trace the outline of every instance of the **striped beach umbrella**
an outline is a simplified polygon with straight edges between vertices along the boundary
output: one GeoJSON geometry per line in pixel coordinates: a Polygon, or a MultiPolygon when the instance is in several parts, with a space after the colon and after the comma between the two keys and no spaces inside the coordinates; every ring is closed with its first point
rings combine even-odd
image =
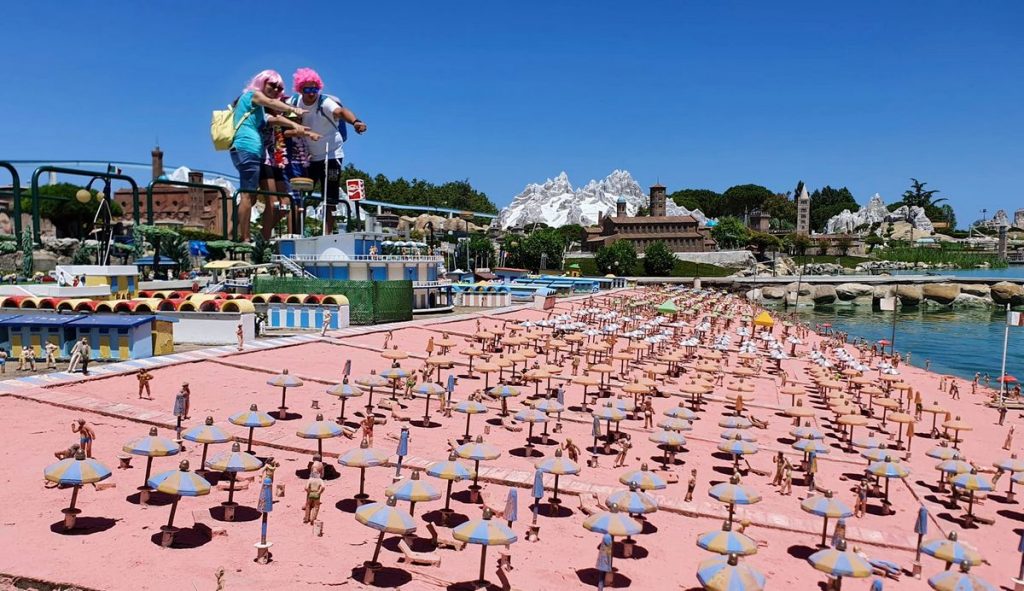
{"type": "Polygon", "coordinates": [[[832,491],[826,491],[824,495],[811,497],[801,502],[801,509],[805,512],[822,517],[824,522],[822,531],[821,546],[827,546],[826,542],[828,521],[831,518],[836,519],[849,517],[853,515],[853,511],[846,504],[839,500],[834,498],[832,491]]]}
{"type": "Polygon", "coordinates": [[[820,440],[812,439],[801,439],[792,444],[793,448],[805,454],[808,454],[812,452],[819,454],[829,453],[830,448],[820,440]]]}
{"type": "Polygon", "coordinates": [[[306,439],[313,439],[317,440],[317,455],[323,458],[322,441],[326,439],[341,436],[344,430],[336,423],[332,421],[325,421],[322,414],[316,414],[316,420],[306,425],[301,429],[296,432],[298,437],[306,439]]]}
{"type": "Polygon", "coordinates": [[[729,514],[728,521],[732,522],[734,513],[735,505],[748,505],[757,503],[761,501],[761,495],[756,491],[749,487],[740,483],[739,478],[735,475],[731,477],[729,482],[716,484],[709,489],[709,496],[729,506],[729,514]]]}
{"type": "Polygon", "coordinates": [[[378,538],[372,560],[365,565],[369,568],[379,567],[378,558],[384,535],[389,533],[403,536],[414,532],[417,526],[412,516],[396,507],[396,501],[395,497],[389,497],[386,502],[379,502],[369,503],[360,507],[356,510],[355,517],[358,522],[379,532],[378,538]]]}
{"type": "Polygon", "coordinates": [[[671,417],[667,417],[656,424],[657,426],[662,429],[679,432],[692,430],[692,423],[688,420],[680,418],[671,417]]]}
{"type": "MultiPolygon", "coordinates": [[[[379,377],[386,381],[381,383],[381,387],[385,385],[390,385],[392,389],[392,399],[397,399],[397,390],[400,383],[410,377],[410,372],[400,367],[390,367],[380,372],[379,377]]],[[[372,387],[370,393],[372,399],[372,387]]],[[[372,400],[367,403],[372,403],[372,400]]]]}
{"type": "Polygon", "coordinates": [[[921,552],[947,563],[945,569],[949,569],[952,564],[961,564],[966,561],[973,566],[982,565],[982,557],[977,551],[958,541],[958,533],[954,531],[949,533],[948,538],[939,538],[925,541],[921,546],[921,552]]]}
{"type": "Polygon", "coordinates": [[[232,444],[231,450],[217,454],[207,461],[206,468],[215,471],[224,472],[228,474],[230,482],[229,494],[226,506],[231,506],[233,502],[234,483],[237,472],[249,472],[258,470],[263,467],[263,462],[249,452],[241,452],[240,444],[236,442],[232,444]]]}
{"type": "Polygon", "coordinates": [[[446,523],[448,517],[452,511],[450,508],[450,502],[452,489],[454,482],[469,479],[475,477],[475,471],[468,468],[458,461],[458,457],[453,451],[446,461],[440,461],[430,464],[427,468],[426,473],[431,476],[442,479],[447,480],[447,484],[445,498],[445,506],[442,512],[443,523],[446,523]]]}
{"type": "Polygon", "coordinates": [[[747,429],[753,426],[750,420],[744,417],[736,416],[730,416],[722,419],[718,422],[718,426],[727,429],[747,429]]]}
{"type": "Polygon", "coordinates": [[[651,513],[657,511],[658,507],[657,501],[649,495],[639,490],[635,486],[631,486],[629,490],[621,490],[609,494],[604,505],[609,506],[613,504],[617,505],[619,509],[630,515],[639,515],[651,513]]]}
{"type": "Polygon", "coordinates": [[[703,533],[697,537],[697,546],[708,551],[724,555],[733,554],[740,556],[751,555],[757,553],[757,544],[752,538],[741,533],[733,532],[731,522],[725,521],[721,529],[703,533]]]}
{"type": "Polygon", "coordinates": [[[681,401],[678,406],[668,408],[662,414],[668,417],[681,419],[689,421],[697,420],[698,416],[694,411],[684,407],[681,401]]]}
{"type": "Polygon", "coordinates": [[[973,521],[973,508],[975,492],[988,492],[994,490],[994,486],[990,480],[985,476],[978,473],[976,469],[972,469],[971,472],[958,475],[953,478],[952,483],[953,486],[969,492],[969,503],[967,519],[968,524],[973,521]]]}
{"type": "Polygon", "coordinates": [[[707,591],[763,591],[766,581],[765,576],[759,571],[752,567],[739,563],[738,557],[735,553],[730,555],[708,559],[699,563],[697,573],[697,579],[707,591]]]}
{"type": "Polygon", "coordinates": [[[365,469],[384,465],[388,459],[388,454],[380,450],[370,447],[368,440],[364,438],[361,442],[359,448],[348,450],[339,457],[338,462],[341,466],[356,468],[360,468],[360,481],[359,492],[353,497],[359,501],[367,499],[368,497],[364,490],[365,482],[365,469]]]}
{"type": "Polygon", "coordinates": [[[453,410],[462,413],[466,415],[466,428],[464,436],[466,441],[470,439],[470,423],[472,415],[477,414],[484,414],[489,410],[487,406],[480,402],[472,400],[463,400],[454,405],[453,410]]]}
{"type": "Polygon", "coordinates": [[[647,464],[642,464],[640,469],[628,471],[619,476],[619,482],[628,486],[635,486],[641,490],[645,491],[654,490],[660,490],[667,487],[667,482],[658,474],[649,470],[647,464]]]}
{"type": "Polygon", "coordinates": [[[75,507],[79,490],[84,485],[99,482],[111,476],[111,470],[97,460],[90,458],[86,458],[84,451],[78,450],[74,457],[66,458],[48,466],[44,470],[44,477],[47,481],[56,483],[63,486],[72,486],[73,490],[69,507],[62,510],[65,516],[65,529],[73,528],[77,515],[82,511],[75,507]]]}
{"type": "Polygon", "coordinates": [[[429,404],[432,396],[442,396],[446,391],[444,387],[436,383],[429,382],[425,382],[416,385],[412,390],[413,395],[420,397],[425,399],[423,422],[425,426],[429,426],[431,422],[429,412],[429,404]]]}
{"type": "Polygon", "coordinates": [[[491,444],[483,442],[482,436],[478,436],[476,441],[460,445],[455,450],[456,455],[462,459],[474,461],[473,477],[474,481],[472,487],[476,491],[479,487],[477,481],[480,461],[488,461],[496,459],[501,456],[501,450],[495,446],[491,444]]]}
{"type": "Polygon", "coordinates": [[[276,421],[272,416],[265,412],[259,411],[256,404],[252,404],[248,410],[234,414],[229,417],[229,422],[237,426],[247,427],[249,431],[248,437],[247,452],[252,453],[253,432],[255,428],[265,428],[273,425],[276,421]]]}
{"type": "Polygon", "coordinates": [[[555,450],[554,457],[545,459],[536,463],[536,467],[540,472],[554,475],[555,479],[553,488],[554,490],[552,501],[552,505],[557,505],[561,502],[558,498],[559,482],[559,477],[563,475],[574,475],[580,473],[580,466],[571,460],[563,457],[561,447],[555,450]]]}
{"type": "Polygon", "coordinates": [[[892,451],[883,446],[883,447],[868,448],[860,452],[860,455],[864,458],[868,460],[869,464],[876,462],[883,461],[892,454],[892,451]]]}
{"type": "Polygon", "coordinates": [[[745,441],[741,439],[722,440],[717,446],[718,450],[732,455],[734,466],[734,472],[738,474],[739,468],[739,459],[743,456],[753,454],[759,451],[757,444],[745,441]]]}
{"type": "Polygon", "coordinates": [[[464,523],[453,529],[452,535],[456,540],[471,544],[479,544],[482,550],[478,583],[487,584],[484,576],[487,548],[492,545],[502,545],[507,546],[517,541],[517,535],[506,525],[492,519],[492,513],[489,508],[485,508],[481,519],[473,520],[464,523]]]}
{"type": "Polygon", "coordinates": [[[839,540],[837,547],[824,549],[810,555],[807,560],[815,569],[833,576],[836,580],[834,587],[836,591],[840,591],[843,577],[860,578],[866,578],[872,576],[873,570],[871,564],[853,552],[847,550],[845,540],[839,540]]]}
{"type": "Polygon", "coordinates": [[[527,450],[531,450],[535,446],[532,442],[534,425],[537,423],[545,423],[549,420],[547,414],[538,410],[530,408],[526,408],[517,412],[513,417],[518,421],[527,423],[529,425],[528,430],[525,447],[527,450]]]}
{"type": "Polygon", "coordinates": [[[933,576],[928,579],[928,584],[937,591],[997,591],[998,588],[992,585],[986,581],[970,573],[970,563],[964,561],[961,565],[961,569],[959,572],[951,571],[946,571],[933,576]]]}
{"type": "Polygon", "coordinates": [[[326,389],[326,393],[339,398],[341,402],[341,406],[337,420],[337,424],[344,424],[345,418],[345,411],[346,403],[349,398],[355,398],[363,395],[362,389],[355,385],[349,383],[347,376],[342,383],[333,385],[326,389]]]}
{"type": "Polygon", "coordinates": [[[209,494],[211,490],[211,484],[201,476],[189,470],[189,460],[182,460],[179,465],[179,469],[157,474],[146,482],[149,487],[163,493],[173,496],[169,517],[167,525],[161,528],[163,534],[162,545],[169,546],[173,540],[173,534],[177,531],[173,524],[177,506],[181,496],[203,496],[209,494]]]}
{"type": "Polygon", "coordinates": [[[864,436],[860,435],[853,438],[851,443],[853,447],[860,449],[870,449],[879,448],[886,444],[873,436],[864,436]]]}
{"type": "Polygon", "coordinates": [[[212,415],[205,418],[204,424],[195,426],[183,432],[182,437],[187,440],[203,444],[203,449],[200,467],[205,466],[208,448],[209,444],[216,444],[229,442],[233,439],[226,431],[215,425],[212,415]]]}
{"type": "Polygon", "coordinates": [[[957,449],[952,448],[944,445],[938,445],[926,451],[925,455],[929,457],[943,461],[960,459],[962,456],[961,452],[957,449]]]}
{"type": "Polygon", "coordinates": [[[281,374],[276,375],[265,382],[269,385],[283,388],[281,394],[282,395],[281,404],[278,410],[278,418],[282,420],[287,418],[286,394],[289,387],[299,387],[303,385],[302,380],[294,376],[289,375],[289,369],[284,369],[281,374]]]}
{"type": "Polygon", "coordinates": [[[154,457],[160,457],[176,455],[180,452],[180,445],[176,442],[167,438],[158,436],[158,432],[156,427],[152,427],[149,432],[149,435],[129,441],[123,445],[122,450],[126,453],[143,456],[147,458],[146,470],[144,478],[143,488],[147,488],[145,484],[149,479],[151,474],[152,461],[154,457]]]}
{"type": "Polygon", "coordinates": [[[720,434],[720,439],[727,440],[737,439],[753,443],[756,443],[757,439],[750,431],[739,429],[725,429],[720,434]]]}
{"type": "Polygon", "coordinates": [[[639,534],[642,530],[641,524],[626,514],[620,512],[618,505],[610,504],[607,511],[594,514],[588,517],[582,525],[589,531],[606,534],[616,537],[630,536],[639,534]]]}
{"type": "Polygon", "coordinates": [[[657,431],[651,434],[648,439],[653,442],[660,445],[665,445],[674,448],[682,446],[686,444],[686,439],[682,434],[676,431],[667,430],[663,430],[657,431]]]}
{"type": "Polygon", "coordinates": [[[818,428],[807,425],[796,427],[790,430],[790,434],[797,439],[824,439],[824,433],[818,428]]]}
{"type": "Polygon", "coordinates": [[[382,388],[390,384],[392,385],[394,394],[396,382],[388,380],[375,373],[372,369],[369,375],[360,377],[355,379],[355,384],[368,388],[368,394],[367,407],[372,408],[373,404],[372,399],[373,393],[375,388],[382,388]]]}
{"type": "Polygon", "coordinates": [[[433,485],[426,481],[420,479],[420,470],[414,470],[409,478],[400,481],[389,486],[385,491],[386,497],[393,497],[400,501],[410,502],[410,515],[414,515],[415,504],[419,502],[426,502],[436,500],[440,498],[441,494],[433,485]]]}
{"type": "Polygon", "coordinates": [[[889,484],[891,479],[896,478],[904,478],[910,474],[910,469],[905,466],[897,460],[893,460],[891,456],[887,456],[886,459],[872,463],[868,466],[867,470],[871,475],[885,479],[884,502],[888,507],[889,501],[889,484]]]}

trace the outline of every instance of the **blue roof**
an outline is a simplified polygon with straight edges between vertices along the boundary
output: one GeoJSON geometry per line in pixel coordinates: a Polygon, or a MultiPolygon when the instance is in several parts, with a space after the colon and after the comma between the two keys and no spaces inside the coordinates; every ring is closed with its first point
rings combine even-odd
{"type": "Polygon", "coordinates": [[[53,326],[62,326],[68,324],[85,317],[84,315],[69,315],[52,313],[54,314],[29,314],[6,317],[0,320],[0,324],[7,325],[53,326]]]}
{"type": "Polygon", "coordinates": [[[99,314],[94,314],[85,316],[73,322],[75,327],[82,326],[95,326],[132,327],[147,323],[154,322],[154,317],[150,315],[99,314]]]}

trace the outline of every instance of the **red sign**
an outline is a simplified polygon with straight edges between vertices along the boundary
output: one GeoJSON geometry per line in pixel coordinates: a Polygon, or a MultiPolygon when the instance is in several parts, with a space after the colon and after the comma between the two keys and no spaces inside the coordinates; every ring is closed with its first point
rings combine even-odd
{"type": "Polygon", "coordinates": [[[347,193],[348,199],[351,201],[356,201],[364,199],[364,181],[361,179],[350,179],[346,181],[347,193]]]}

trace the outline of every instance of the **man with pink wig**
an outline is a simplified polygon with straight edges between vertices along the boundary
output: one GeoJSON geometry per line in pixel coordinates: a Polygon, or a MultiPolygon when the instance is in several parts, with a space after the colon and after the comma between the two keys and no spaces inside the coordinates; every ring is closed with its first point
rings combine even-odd
{"type": "Polygon", "coordinates": [[[232,162],[238,171],[242,196],[237,212],[238,236],[240,241],[246,242],[250,240],[250,221],[252,204],[254,195],[245,191],[259,190],[260,172],[266,154],[260,132],[265,125],[275,125],[302,132],[306,129],[284,116],[276,115],[266,116],[265,107],[280,113],[302,116],[307,113],[303,108],[280,101],[285,86],[282,77],[274,70],[264,70],[255,76],[235,102],[234,123],[236,130],[230,151],[232,162]]]}
{"type": "Polygon", "coordinates": [[[294,90],[299,94],[290,100],[291,104],[306,111],[302,118],[302,124],[320,137],[316,141],[309,136],[305,138],[308,148],[310,161],[307,173],[309,177],[322,183],[327,179],[323,191],[326,201],[325,213],[328,233],[333,232],[334,219],[327,211],[339,202],[341,169],[344,156],[343,145],[347,135],[345,125],[350,123],[360,135],[368,128],[352,111],[345,107],[334,97],[322,93],[323,85],[322,79],[314,69],[300,68],[293,75],[294,90]]]}

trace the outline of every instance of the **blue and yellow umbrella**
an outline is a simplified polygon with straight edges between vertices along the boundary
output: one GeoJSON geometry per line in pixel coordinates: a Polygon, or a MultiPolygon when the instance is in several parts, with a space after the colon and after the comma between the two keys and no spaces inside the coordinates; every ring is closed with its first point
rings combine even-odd
{"type": "Polygon", "coordinates": [[[799,426],[790,430],[790,434],[797,439],[824,439],[824,434],[819,428],[808,426],[799,426]]]}
{"type": "Polygon", "coordinates": [[[628,486],[635,486],[639,489],[644,491],[655,490],[660,490],[667,487],[667,482],[660,476],[656,473],[649,470],[646,464],[643,464],[640,470],[634,470],[623,473],[619,477],[619,482],[628,486]]]}
{"type": "Polygon", "coordinates": [[[827,491],[824,495],[811,497],[804,500],[801,504],[801,509],[811,514],[823,517],[824,519],[821,542],[820,546],[826,546],[828,521],[830,518],[839,519],[849,517],[853,515],[853,511],[846,504],[839,500],[834,498],[831,491],[827,491]]]}
{"type": "Polygon", "coordinates": [[[638,490],[634,487],[629,490],[622,490],[614,492],[608,495],[605,502],[605,506],[617,505],[619,509],[630,515],[639,515],[652,513],[658,510],[658,505],[656,500],[648,494],[638,490]]]}
{"type": "Polygon", "coordinates": [[[942,461],[959,459],[963,456],[958,449],[957,449],[942,445],[938,445],[928,450],[925,455],[929,457],[942,461]]]}
{"type": "Polygon", "coordinates": [[[679,405],[675,407],[671,407],[663,412],[663,415],[670,418],[676,418],[691,421],[697,420],[697,413],[683,406],[683,403],[679,403],[679,405]]]}
{"type": "Polygon", "coordinates": [[[247,448],[247,452],[252,453],[253,432],[255,428],[263,428],[271,426],[277,421],[267,413],[259,411],[256,404],[252,404],[249,410],[240,412],[229,416],[229,422],[237,426],[247,427],[249,430],[247,448]]]}
{"type": "Polygon", "coordinates": [[[478,437],[476,441],[460,445],[455,450],[456,455],[462,459],[470,460],[474,462],[473,477],[474,481],[472,487],[475,490],[479,488],[477,481],[479,470],[479,462],[497,459],[501,454],[500,449],[491,444],[483,442],[482,437],[478,437]]]}
{"type": "Polygon", "coordinates": [[[488,392],[491,396],[499,398],[508,398],[517,396],[521,393],[520,389],[512,386],[501,384],[503,385],[498,385],[489,389],[488,392]]]}
{"type": "Polygon", "coordinates": [[[378,538],[372,560],[368,563],[366,567],[379,567],[378,558],[384,535],[388,533],[400,535],[406,535],[414,532],[417,526],[412,516],[396,507],[396,501],[395,497],[389,497],[385,503],[376,502],[363,505],[356,510],[355,517],[358,522],[380,532],[378,538]]]}
{"type": "Polygon", "coordinates": [[[828,453],[831,449],[820,440],[812,439],[800,439],[792,445],[793,448],[805,454],[811,453],[812,451],[818,454],[828,453]]]}
{"type": "Polygon", "coordinates": [[[155,457],[161,457],[175,455],[180,452],[180,445],[175,441],[162,437],[158,436],[158,432],[156,427],[152,427],[147,436],[132,440],[123,445],[122,450],[126,453],[143,456],[147,457],[147,464],[144,479],[144,483],[149,480],[151,474],[152,460],[155,457]]]}
{"type": "Polygon", "coordinates": [[[738,477],[733,476],[729,482],[721,483],[715,485],[709,489],[709,496],[729,506],[729,514],[728,521],[732,522],[735,505],[748,505],[757,503],[761,501],[761,495],[754,490],[744,485],[740,484],[738,477]]]}
{"type": "Polygon", "coordinates": [[[739,429],[725,429],[720,434],[720,439],[729,440],[737,439],[753,443],[756,443],[757,439],[750,431],[739,429]]]}
{"type": "Polygon", "coordinates": [[[680,447],[686,444],[686,439],[679,431],[663,430],[657,431],[651,434],[648,439],[656,444],[663,445],[674,448],[680,447]]]}
{"type": "Polygon", "coordinates": [[[482,414],[488,412],[488,407],[484,404],[480,402],[472,400],[463,400],[454,405],[453,409],[457,412],[464,413],[466,416],[466,428],[464,436],[467,441],[470,437],[470,423],[472,415],[477,414],[482,414]]]}
{"type": "Polygon", "coordinates": [[[479,582],[485,582],[484,574],[487,548],[491,545],[502,545],[507,546],[517,541],[517,535],[505,524],[493,520],[490,509],[485,509],[481,519],[468,521],[453,529],[452,534],[455,539],[467,543],[481,545],[482,550],[479,575],[479,582]]]}
{"type": "Polygon", "coordinates": [[[364,492],[365,482],[365,469],[384,465],[388,459],[388,454],[380,450],[370,447],[368,440],[363,439],[359,448],[348,450],[339,457],[338,462],[341,466],[359,468],[360,470],[360,482],[359,491],[354,498],[360,501],[365,500],[369,496],[364,492]]]}
{"type": "Polygon", "coordinates": [[[611,504],[608,511],[597,513],[587,518],[583,525],[588,530],[598,533],[607,534],[616,537],[630,536],[639,534],[642,530],[641,524],[626,514],[619,512],[619,508],[616,504],[611,504]]]}
{"type": "Polygon", "coordinates": [[[443,461],[435,462],[428,466],[426,471],[428,475],[442,479],[447,480],[447,484],[445,498],[445,506],[442,512],[443,519],[446,523],[448,515],[451,513],[450,502],[452,489],[454,482],[474,478],[476,475],[475,471],[471,470],[458,461],[458,457],[453,451],[447,460],[443,461]]]}
{"type": "MultiPolygon", "coordinates": [[[[173,526],[176,509],[181,497],[186,496],[194,497],[208,495],[211,490],[211,484],[201,476],[189,470],[189,460],[182,460],[179,465],[179,469],[165,472],[155,475],[146,482],[149,487],[166,494],[172,495],[173,499],[167,525],[160,529],[166,534],[171,535],[177,530],[173,526]]],[[[171,541],[168,537],[166,545],[171,541]]]]}
{"type": "Polygon", "coordinates": [[[731,522],[724,522],[721,529],[704,533],[697,537],[697,546],[708,551],[724,555],[733,554],[740,556],[751,555],[757,553],[757,544],[753,539],[744,534],[732,531],[731,522]]]}
{"type": "Polygon", "coordinates": [[[345,420],[345,411],[346,403],[349,398],[353,398],[361,396],[363,392],[361,388],[349,383],[346,377],[342,383],[333,385],[326,389],[326,393],[339,398],[341,402],[341,406],[337,420],[338,424],[344,424],[345,420]]]}
{"type": "Polygon", "coordinates": [[[806,559],[815,569],[828,574],[836,578],[835,589],[838,591],[841,587],[842,577],[865,578],[872,576],[873,569],[870,563],[853,552],[846,550],[845,540],[840,540],[836,548],[828,548],[814,553],[806,559]]]}
{"type": "Polygon", "coordinates": [[[953,564],[961,564],[966,562],[973,566],[982,565],[982,557],[977,551],[958,541],[958,534],[954,531],[949,534],[947,538],[940,538],[925,541],[921,546],[921,552],[947,563],[947,569],[953,564]]]}
{"type": "Polygon", "coordinates": [[[968,473],[961,474],[953,478],[952,483],[953,486],[964,490],[969,491],[969,503],[967,519],[970,523],[973,519],[973,506],[976,491],[986,492],[994,490],[994,484],[986,477],[977,473],[977,470],[973,469],[968,473]]]}
{"type": "Polygon", "coordinates": [[[281,404],[278,410],[278,418],[283,420],[287,417],[286,396],[288,387],[299,387],[303,385],[302,380],[294,376],[289,375],[288,369],[266,381],[267,385],[282,387],[282,394],[281,404]]]}
{"type": "Polygon", "coordinates": [[[215,471],[228,473],[230,484],[227,505],[233,504],[234,481],[238,472],[249,472],[259,470],[264,463],[251,453],[242,451],[238,442],[232,444],[231,450],[219,453],[206,462],[206,468],[215,471]]]}
{"type": "Polygon", "coordinates": [[[861,456],[869,461],[869,465],[875,462],[883,461],[892,455],[892,451],[884,447],[877,447],[864,449],[860,453],[861,456]]]}
{"type": "Polygon", "coordinates": [[[737,555],[733,554],[727,556],[711,558],[703,561],[698,565],[697,579],[707,591],[762,591],[766,582],[765,576],[760,572],[752,567],[739,563],[737,555]]]}
{"type": "Polygon", "coordinates": [[[561,502],[558,498],[559,484],[559,477],[563,475],[574,475],[580,473],[580,466],[571,460],[562,456],[562,451],[560,448],[555,450],[554,457],[545,459],[536,463],[536,467],[540,472],[554,475],[554,482],[552,504],[557,505],[561,502]]]}
{"type": "Polygon", "coordinates": [[[205,466],[207,453],[209,445],[229,442],[233,439],[226,431],[215,425],[212,415],[205,418],[204,424],[195,426],[185,431],[182,435],[183,439],[203,444],[203,449],[201,461],[201,466],[205,466]]]}
{"type": "Polygon", "coordinates": [[[970,564],[966,561],[961,564],[960,572],[946,571],[933,576],[928,579],[928,584],[937,591],[997,591],[998,588],[992,585],[986,581],[970,573],[970,564]]]}
{"type": "Polygon", "coordinates": [[[306,439],[316,439],[318,448],[317,455],[323,458],[322,444],[322,440],[325,439],[337,437],[343,434],[343,428],[334,422],[324,420],[322,414],[317,414],[315,421],[308,424],[296,432],[298,437],[306,439]]]}
{"type": "Polygon", "coordinates": [[[410,515],[414,515],[415,504],[418,502],[426,502],[439,499],[441,495],[439,491],[428,482],[420,479],[420,470],[414,470],[409,478],[400,481],[389,486],[385,491],[386,497],[393,497],[400,501],[410,502],[410,515]]]}
{"type": "Polygon", "coordinates": [[[718,422],[718,426],[727,429],[747,429],[752,427],[752,423],[747,418],[736,416],[730,416],[722,419],[718,422]]]}
{"type": "Polygon", "coordinates": [[[111,476],[111,471],[97,460],[85,457],[84,451],[79,450],[74,457],[65,459],[44,468],[44,477],[47,481],[66,486],[71,485],[73,489],[70,506],[62,511],[65,515],[65,529],[70,529],[74,527],[75,519],[80,510],[75,507],[79,490],[82,485],[99,482],[111,476]]]}
{"type": "Polygon", "coordinates": [[[683,431],[689,431],[693,428],[690,421],[682,418],[668,417],[657,423],[658,427],[665,430],[682,432],[683,431]]]}

